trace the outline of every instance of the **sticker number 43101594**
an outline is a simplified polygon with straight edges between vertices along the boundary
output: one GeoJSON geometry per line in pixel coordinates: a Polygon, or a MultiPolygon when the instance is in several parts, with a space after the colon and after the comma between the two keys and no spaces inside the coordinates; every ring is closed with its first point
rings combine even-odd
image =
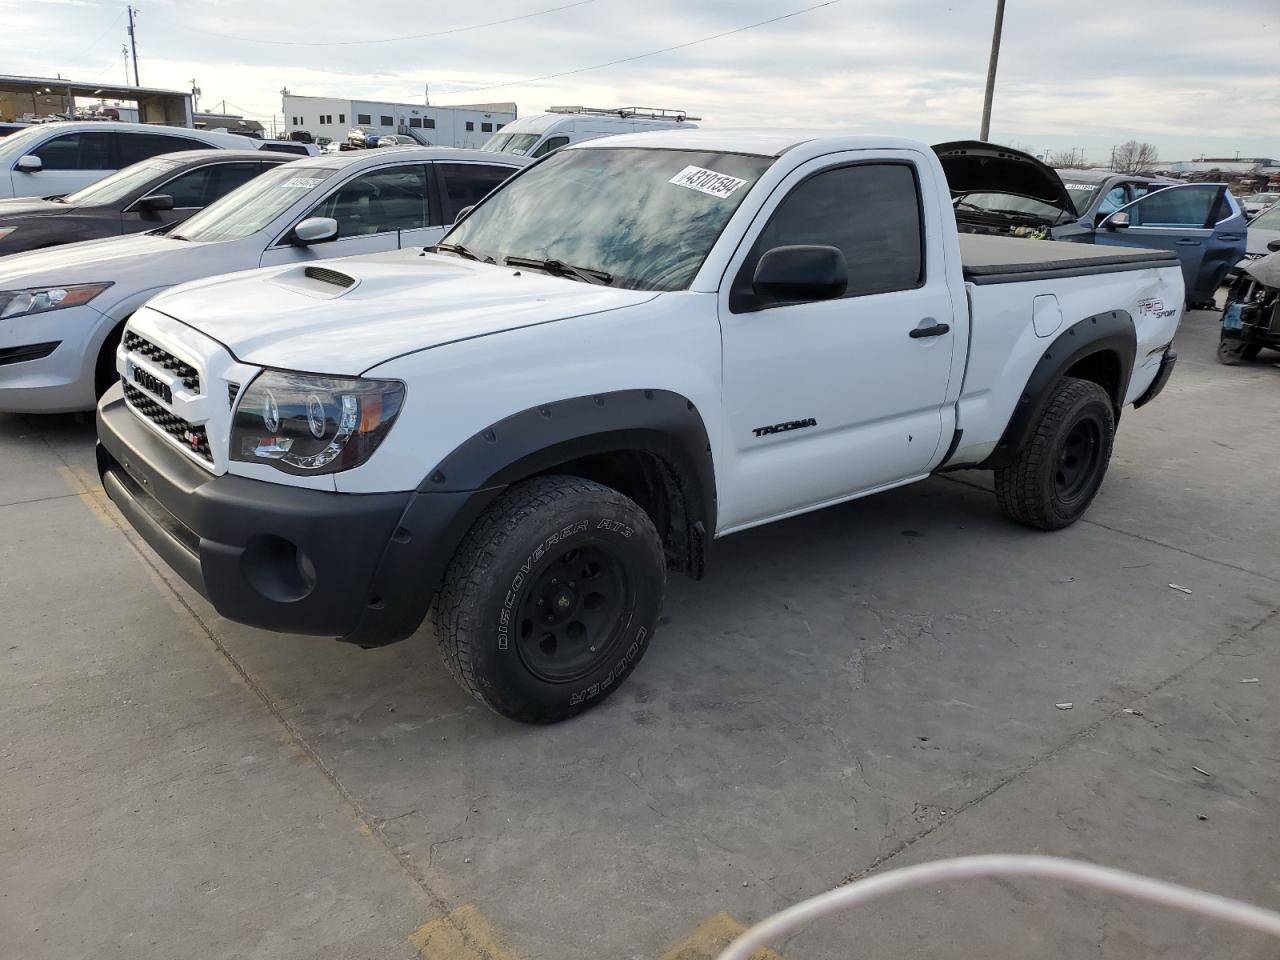
{"type": "Polygon", "coordinates": [[[722,199],[728,198],[748,181],[697,166],[689,165],[668,181],[675,185],[698,191],[722,199]]]}

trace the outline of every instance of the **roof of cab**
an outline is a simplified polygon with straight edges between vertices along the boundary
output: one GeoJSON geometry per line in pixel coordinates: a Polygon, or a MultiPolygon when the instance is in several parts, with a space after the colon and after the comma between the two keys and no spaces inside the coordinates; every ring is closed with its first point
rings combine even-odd
{"type": "Polygon", "coordinates": [[[905,149],[928,153],[930,149],[925,144],[903,138],[801,130],[729,130],[697,128],[684,128],[617,135],[576,143],[565,149],[643,148],[737,153],[776,157],[802,146],[806,147],[805,152],[816,155],[838,151],[866,149],[905,149]]]}
{"type": "Polygon", "coordinates": [[[177,126],[105,120],[85,121],[57,120],[45,123],[32,124],[28,129],[35,129],[55,133],[78,132],[86,130],[107,132],[116,131],[154,133],[182,136],[217,143],[252,145],[260,141],[240,134],[224,133],[177,126]]]}

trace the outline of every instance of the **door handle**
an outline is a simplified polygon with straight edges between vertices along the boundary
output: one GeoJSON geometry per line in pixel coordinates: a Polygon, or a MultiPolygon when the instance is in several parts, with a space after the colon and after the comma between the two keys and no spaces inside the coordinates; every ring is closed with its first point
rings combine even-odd
{"type": "Polygon", "coordinates": [[[1176,241],[1177,246],[1199,246],[1202,244],[1200,240],[1193,238],[1181,238],[1176,241]]]}
{"type": "Polygon", "coordinates": [[[949,324],[938,322],[932,318],[925,318],[918,326],[909,332],[909,337],[916,339],[941,336],[947,334],[951,329],[949,324]]]}

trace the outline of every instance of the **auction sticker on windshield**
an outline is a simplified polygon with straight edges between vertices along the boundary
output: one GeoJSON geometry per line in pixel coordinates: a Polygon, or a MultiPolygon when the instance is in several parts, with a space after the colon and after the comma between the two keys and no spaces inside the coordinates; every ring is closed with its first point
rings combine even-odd
{"type": "Polygon", "coordinates": [[[323,180],[323,178],[305,177],[295,177],[285,182],[284,188],[311,189],[319,185],[323,180]]]}
{"type": "Polygon", "coordinates": [[[720,173],[696,166],[689,165],[668,181],[672,184],[692,189],[725,200],[745,184],[746,180],[720,173]]]}

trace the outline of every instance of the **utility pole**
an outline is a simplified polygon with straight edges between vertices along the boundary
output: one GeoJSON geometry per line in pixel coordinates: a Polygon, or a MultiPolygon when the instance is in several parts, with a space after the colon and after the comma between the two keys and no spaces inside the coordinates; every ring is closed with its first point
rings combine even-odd
{"type": "Polygon", "coordinates": [[[989,139],[992,105],[1001,39],[1005,5],[1005,0],[997,0],[997,5],[985,92],[980,136],[981,140],[985,141],[989,139]]]}
{"type": "Polygon", "coordinates": [[[127,8],[128,12],[128,33],[130,40],[134,73],[134,86],[140,86],[140,81],[138,70],[134,16],[134,9],[130,4],[127,8]]]}

